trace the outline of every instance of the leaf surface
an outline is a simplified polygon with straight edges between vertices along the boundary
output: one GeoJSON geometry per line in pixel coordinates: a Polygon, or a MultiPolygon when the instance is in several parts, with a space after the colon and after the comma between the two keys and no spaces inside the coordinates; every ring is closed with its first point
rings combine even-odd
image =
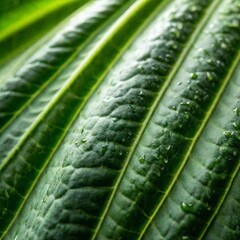
{"type": "MultiPolygon", "coordinates": [[[[89,239],[93,240],[114,239],[173,240],[177,239],[236,240],[240,237],[239,192],[240,124],[239,66],[240,54],[240,9],[239,0],[176,0],[170,1],[128,0],[90,1],[82,7],[86,1],[79,2],[75,12],[28,49],[19,54],[16,47],[12,47],[13,56],[1,56],[5,62],[0,69],[0,100],[0,231],[4,240],[17,239],[49,240],[56,239],[89,239]],[[12,70],[8,72],[9,65],[12,70]]],[[[5,13],[9,20],[5,22],[6,26],[12,25],[11,36],[15,35],[14,25],[22,32],[42,21],[42,17],[29,17],[29,25],[17,24],[9,12],[10,6],[6,1],[5,13]]],[[[54,9],[40,1],[46,11],[56,14],[61,7],[53,0],[54,9]]],[[[20,12],[27,5],[26,1],[12,9],[20,12]]],[[[4,49],[4,40],[0,45],[4,49]]]]}

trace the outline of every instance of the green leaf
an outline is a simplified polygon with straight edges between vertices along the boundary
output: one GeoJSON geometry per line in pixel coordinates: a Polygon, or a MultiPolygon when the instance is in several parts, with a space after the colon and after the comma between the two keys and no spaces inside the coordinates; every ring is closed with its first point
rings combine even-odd
{"type": "Polygon", "coordinates": [[[238,0],[164,0],[160,1],[138,0],[106,0],[90,1],[82,7],[86,1],[55,1],[48,5],[46,0],[33,1],[40,8],[34,9],[32,1],[12,2],[4,0],[5,7],[0,13],[5,17],[2,25],[5,29],[0,37],[0,50],[2,49],[0,73],[0,239],[10,240],[15,239],[47,240],[60,239],[120,239],[173,240],[178,239],[235,240],[240,238],[240,198],[239,194],[240,124],[240,6],[238,0]],[[65,20],[56,25],[60,18],[54,18],[67,6],[71,7],[60,17],[65,20]],[[26,31],[36,40],[26,41],[26,31]],[[1,39],[14,39],[15,45],[1,39]],[[26,16],[27,8],[35,10],[26,16]],[[46,21],[51,21],[53,25],[47,26],[46,21]],[[36,34],[36,25],[41,28],[36,34]],[[22,22],[15,21],[21,16],[22,22]]]}
{"type": "Polygon", "coordinates": [[[3,4],[2,11],[0,11],[0,27],[1,31],[0,36],[0,49],[1,53],[0,60],[0,65],[10,59],[18,53],[27,47],[42,36],[48,31],[57,23],[63,19],[72,12],[78,7],[84,4],[88,0],[81,0],[77,1],[71,0],[60,0],[62,1],[54,0],[50,1],[44,0],[17,1],[9,1],[3,0],[3,4]],[[6,8],[5,12],[3,10],[6,8]]]}

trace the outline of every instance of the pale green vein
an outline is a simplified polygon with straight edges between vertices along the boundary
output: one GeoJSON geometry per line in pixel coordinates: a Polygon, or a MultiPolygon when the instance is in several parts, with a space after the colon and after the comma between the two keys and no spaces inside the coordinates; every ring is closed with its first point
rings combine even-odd
{"type": "Polygon", "coordinates": [[[185,166],[187,162],[188,158],[189,158],[196,143],[204,129],[219,101],[234,71],[237,65],[239,60],[240,54],[239,54],[233,63],[231,67],[218,92],[211,106],[199,128],[194,137],[182,162],[178,170],[175,174],[173,179],[166,192],[163,198],[162,198],[153,214],[144,228],[139,238],[140,239],[141,239],[146,230],[156,215],[169,194],[173,188],[185,166]]]}
{"type": "MultiPolygon", "coordinates": [[[[54,98],[50,103],[46,109],[40,114],[36,121],[28,130],[23,137],[21,142],[19,142],[14,151],[11,152],[8,158],[5,163],[0,169],[0,171],[5,167],[10,160],[27,139],[32,131],[33,132],[47,115],[57,102],[61,100],[61,97],[65,95],[65,94],[81,73],[89,67],[96,57],[101,56],[102,51],[105,48],[109,48],[111,42],[114,37],[121,37],[121,30],[131,22],[136,21],[134,18],[137,13],[145,8],[148,3],[148,0],[143,0],[137,2],[126,11],[108,31],[95,47],[91,51],[86,58],[86,59],[72,75],[71,77],[65,85],[54,98]]],[[[8,227],[5,231],[0,239],[2,239],[9,230],[16,219],[19,213],[35,186],[44,170],[48,164],[50,160],[56,151],[59,147],[63,139],[68,132],[69,127],[72,125],[79,113],[83,108],[88,100],[92,95],[107,73],[130,44],[141,31],[146,27],[147,21],[146,21],[140,26],[137,25],[136,30],[127,41],[124,42],[124,45],[118,53],[108,65],[108,68],[103,71],[101,76],[99,77],[98,82],[94,85],[86,96],[83,102],[73,116],[71,120],[66,127],[51,153],[46,160],[41,169],[38,175],[33,182],[26,195],[24,200],[19,207],[14,217],[8,227]]]]}

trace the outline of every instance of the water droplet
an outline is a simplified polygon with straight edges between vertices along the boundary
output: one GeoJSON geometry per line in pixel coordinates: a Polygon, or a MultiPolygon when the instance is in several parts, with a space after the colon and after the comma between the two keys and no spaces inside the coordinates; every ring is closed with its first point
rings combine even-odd
{"type": "Polygon", "coordinates": [[[210,24],[209,28],[211,29],[215,28],[215,25],[214,24],[210,24]]]}
{"type": "Polygon", "coordinates": [[[107,150],[107,146],[108,145],[104,144],[102,146],[102,153],[104,154],[107,150]]]}
{"type": "Polygon", "coordinates": [[[196,73],[191,73],[190,77],[191,75],[191,79],[195,80],[196,78],[197,80],[198,76],[196,73]]]}
{"type": "Polygon", "coordinates": [[[224,135],[227,139],[228,138],[232,135],[232,132],[230,131],[224,131],[224,135]]]}
{"type": "Polygon", "coordinates": [[[238,123],[234,122],[232,123],[233,127],[237,128],[237,124],[238,123]]]}
{"type": "Polygon", "coordinates": [[[237,107],[233,109],[233,111],[238,117],[240,114],[240,108],[237,108],[237,107]]]}
{"type": "Polygon", "coordinates": [[[239,21],[235,19],[231,21],[229,25],[230,27],[234,27],[235,28],[239,27],[239,21]]]}
{"type": "Polygon", "coordinates": [[[175,43],[173,46],[173,49],[178,49],[178,47],[175,43]]]}
{"type": "Polygon", "coordinates": [[[211,211],[212,207],[208,204],[207,203],[206,207],[208,211],[211,211]]]}
{"type": "Polygon", "coordinates": [[[75,141],[75,145],[78,145],[78,141],[75,141]]]}
{"type": "Polygon", "coordinates": [[[180,122],[178,125],[178,128],[182,128],[183,126],[180,122]]]}
{"type": "Polygon", "coordinates": [[[191,213],[192,211],[192,206],[194,205],[184,202],[182,202],[181,207],[182,210],[187,213],[191,213]]]}
{"type": "Polygon", "coordinates": [[[168,151],[171,149],[171,145],[168,145],[166,148],[167,152],[168,151]]]}
{"type": "Polygon", "coordinates": [[[82,143],[86,143],[87,141],[86,137],[85,139],[84,137],[82,140],[82,143]]]}
{"type": "Polygon", "coordinates": [[[210,64],[208,65],[215,66],[214,61],[213,60],[209,58],[209,59],[206,61],[210,64]]]}
{"type": "Polygon", "coordinates": [[[152,70],[156,70],[156,67],[154,66],[151,67],[152,70]]]}
{"type": "Polygon", "coordinates": [[[132,134],[132,131],[129,131],[128,134],[130,136],[132,136],[133,132],[132,134]]]}
{"type": "Polygon", "coordinates": [[[227,47],[228,46],[224,43],[221,43],[220,47],[221,45],[221,48],[226,49],[227,47]]]}
{"type": "Polygon", "coordinates": [[[140,73],[143,73],[144,71],[144,70],[143,66],[139,65],[138,64],[137,68],[140,73]]]}
{"type": "Polygon", "coordinates": [[[194,95],[194,99],[197,100],[199,100],[199,96],[198,95],[194,95]]]}
{"type": "Polygon", "coordinates": [[[197,6],[191,6],[190,10],[193,12],[197,11],[198,7],[197,9],[197,6]]]}
{"type": "Polygon", "coordinates": [[[143,91],[140,91],[139,95],[142,96],[143,95],[143,91]]]}
{"type": "Polygon", "coordinates": [[[190,118],[190,116],[188,112],[184,112],[184,117],[186,120],[190,118]]]}
{"type": "Polygon", "coordinates": [[[209,72],[207,72],[207,77],[209,81],[213,80],[213,77],[211,73],[209,72]]]}
{"type": "Polygon", "coordinates": [[[234,150],[232,154],[234,155],[232,156],[236,156],[237,155],[237,151],[234,150]]]}
{"type": "Polygon", "coordinates": [[[176,25],[179,30],[181,30],[183,28],[183,24],[179,22],[180,23],[176,23],[178,24],[176,25]]]}
{"type": "Polygon", "coordinates": [[[168,163],[168,159],[166,158],[163,159],[164,163],[168,163]]]}
{"type": "Polygon", "coordinates": [[[177,38],[180,36],[180,32],[174,28],[170,30],[172,31],[170,32],[174,33],[177,38]]]}
{"type": "Polygon", "coordinates": [[[174,104],[171,108],[174,110],[176,110],[177,109],[175,105],[174,104]]]}
{"type": "Polygon", "coordinates": [[[139,161],[142,165],[143,164],[145,163],[145,155],[141,157],[140,156],[139,161]]]}
{"type": "Polygon", "coordinates": [[[181,85],[182,85],[182,82],[180,81],[176,84],[181,85]]]}

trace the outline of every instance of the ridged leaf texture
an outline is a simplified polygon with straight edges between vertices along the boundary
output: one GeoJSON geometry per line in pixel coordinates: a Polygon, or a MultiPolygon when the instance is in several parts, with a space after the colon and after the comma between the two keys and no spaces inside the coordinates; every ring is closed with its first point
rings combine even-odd
{"type": "Polygon", "coordinates": [[[120,240],[240,240],[240,235],[240,57],[240,0],[70,0],[52,1],[40,0],[18,1],[2,0],[0,10],[0,229],[0,239],[9,240],[120,240]]]}

